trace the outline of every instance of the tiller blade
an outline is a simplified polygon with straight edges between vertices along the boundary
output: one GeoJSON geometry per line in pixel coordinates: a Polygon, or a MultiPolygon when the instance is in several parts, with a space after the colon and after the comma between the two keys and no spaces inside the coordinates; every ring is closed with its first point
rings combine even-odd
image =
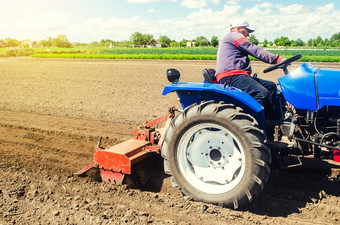
{"type": "Polygon", "coordinates": [[[142,127],[134,130],[134,138],[111,147],[106,149],[100,147],[101,143],[101,137],[95,149],[95,152],[93,156],[93,162],[75,174],[80,175],[85,173],[92,168],[97,168],[99,169],[102,180],[111,184],[122,184],[125,174],[131,174],[131,169],[132,165],[144,159],[153,153],[160,153],[162,141],[163,133],[170,122],[174,115],[174,108],[170,108],[170,114],[147,123],[142,127]],[[167,121],[164,127],[152,128],[165,121],[167,121]]]}

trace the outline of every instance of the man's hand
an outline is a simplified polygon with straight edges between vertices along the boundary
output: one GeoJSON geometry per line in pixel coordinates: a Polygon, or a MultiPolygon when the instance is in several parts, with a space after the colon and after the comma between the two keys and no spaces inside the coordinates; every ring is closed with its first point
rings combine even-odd
{"type": "Polygon", "coordinates": [[[281,60],[276,63],[282,63],[288,59],[285,58],[281,58],[281,60]]]}

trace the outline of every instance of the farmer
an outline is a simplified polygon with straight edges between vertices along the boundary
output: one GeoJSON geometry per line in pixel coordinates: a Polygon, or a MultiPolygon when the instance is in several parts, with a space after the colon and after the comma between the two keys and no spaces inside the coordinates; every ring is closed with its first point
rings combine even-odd
{"type": "Polygon", "coordinates": [[[230,31],[221,41],[218,49],[217,58],[216,74],[215,75],[218,82],[223,84],[227,83],[229,85],[237,88],[247,93],[257,100],[265,109],[265,113],[266,119],[275,119],[275,114],[273,109],[275,101],[276,91],[277,91],[276,84],[270,81],[251,77],[252,71],[248,55],[255,57],[266,63],[275,64],[280,62],[283,58],[276,54],[273,54],[261,48],[250,42],[247,38],[254,30],[250,28],[248,22],[244,21],[242,22],[237,22],[230,25],[230,31]]]}

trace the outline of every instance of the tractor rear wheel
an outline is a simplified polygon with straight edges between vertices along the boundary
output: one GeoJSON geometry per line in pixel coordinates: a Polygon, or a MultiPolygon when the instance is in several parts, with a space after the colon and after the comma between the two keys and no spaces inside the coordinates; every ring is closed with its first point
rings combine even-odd
{"type": "Polygon", "coordinates": [[[171,180],[173,187],[180,189],[182,193],[187,199],[220,205],[236,209],[245,205],[261,192],[270,172],[269,165],[271,161],[271,157],[270,150],[264,145],[265,137],[263,131],[257,128],[257,122],[253,117],[242,112],[242,110],[231,104],[212,102],[202,102],[188,107],[174,118],[171,123],[165,134],[162,149],[162,156],[164,159],[164,167],[165,173],[171,175],[171,180]]]}

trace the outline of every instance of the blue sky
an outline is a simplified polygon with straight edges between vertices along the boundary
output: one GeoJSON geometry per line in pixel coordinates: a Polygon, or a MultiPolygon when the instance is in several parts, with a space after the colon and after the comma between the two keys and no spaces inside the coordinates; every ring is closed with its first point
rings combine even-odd
{"type": "Polygon", "coordinates": [[[229,0],[225,1],[221,0],[57,0],[0,0],[0,40],[9,37],[21,40],[27,39],[40,40],[50,37],[55,37],[60,34],[65,34],[70,41],[89,42],[105,39],[113,39],[117,41],[129,39],[132,33],[136,31],[153,34],[155,39],[162,35],[166,35],[172,39],[179,41],[183,39],[193,39],[198,36],[203,35],[209,39],[215,35],[221,38],[228,32],[229,25],[233,20],[246,19],[255,30],[255,36],[262,42],[265,38],[270,41],[281,36],[287,36],[293,40],[300,38],[305,41],[319,35],[323,38],[330,38],[332,34],[340,32],[340,4],[338,0],[325,0],[321,1],[311,0],[294,1],[290,0],[281,1],[267,0],[229,0]]]}

